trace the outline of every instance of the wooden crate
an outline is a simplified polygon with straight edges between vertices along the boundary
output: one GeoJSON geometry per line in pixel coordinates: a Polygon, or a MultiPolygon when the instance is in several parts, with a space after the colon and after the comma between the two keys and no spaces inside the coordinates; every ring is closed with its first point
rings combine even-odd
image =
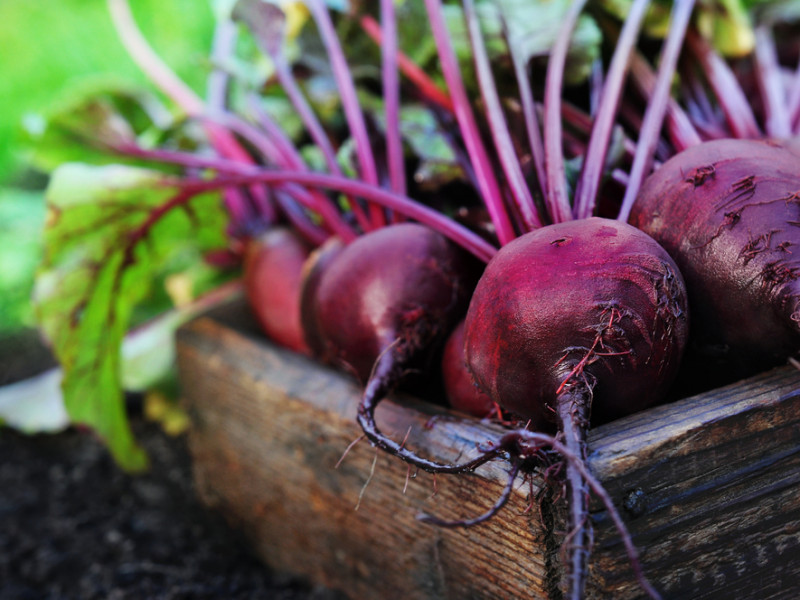
{"type": "MultiPolygon", "coordinates": [[[[469,529],[443,529],[420,523],[415,517],[421,510],[452,519],[477,514],[492,504],[507,478],[502,463],[493,463],[468,476],[438,476],[410,473],[405,465],[360,441],[342,458],[345,450],[361,433],[354,419],[360,391],[350,379],[269,344],[258,332],[241,301],[197,319],[181,329],[178,338],[180,376],[191,423],[189,438],[198,489],[205,503],[221,511],[248,535],[258,553],[270,566],[342,591],[353,599],[550,598],[561,574],[558,531],[564,528],[562,504],[536,500],[543,485],[537,478],[519,484],[507,507],[490,522],[469,529]]],[[[607,488],[628,524],[648,575],[666,598],[695,599],[800,598],[800,392],[800,372],[784,367],[714,391],[640,413],[591,431],[589,466],[607,488]]],[[[476,445],[498,437],[498,429],[410,399],[383,402],[377,416],[383,430],[401,440],[409,430],[408,445],[443,461],[474,454],[476,445]]],[[[592,511],[596,539],[587,594],[591,598],[641,598],[619,538],[599,502],[592,511]]]]}

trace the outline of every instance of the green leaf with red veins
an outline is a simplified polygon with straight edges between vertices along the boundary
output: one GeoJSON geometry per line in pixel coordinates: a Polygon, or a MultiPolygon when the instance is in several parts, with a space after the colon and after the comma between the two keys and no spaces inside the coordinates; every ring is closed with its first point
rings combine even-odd
{"type": "Polygon", "coordinates": [[[185,197],[170,178],[156,171],[117,165],[97,167],[80,164],[66,164],[55,171],[47,192],[47,215],[44,234],[44,256],[36,281],[34,296],[39,323],[51,342],[64,371],[63,389],[66,407],[72,421],[89,426],[107,443],[113,456],[123,468],[134,471],[147,467],[147,457],[135,442],[126,417],[120,370],[120,346],[129,326],[132,309],[147,296],[153,281],[176,255],[189,249],[208,250],[225,245],[224,229],[227,219],[217,194],[185,197]]]}
{"type": "Polygon", "coordinates": [[[116,163],[126,160],[108,151],[108,146],[135,143],[147,147],[168,141],[173,147],[194,148],[199,144],[199,137],[193,137],[193,131],[176,121],[168,109],[150,92],[112,79],[102,78],[75,87],[55,102],[46,113],[27,118],[25,125],[26,140],[31,147],[31,160],[40,170],[49,171],[66,162],[90,162],[100,164],[116,163]]]}

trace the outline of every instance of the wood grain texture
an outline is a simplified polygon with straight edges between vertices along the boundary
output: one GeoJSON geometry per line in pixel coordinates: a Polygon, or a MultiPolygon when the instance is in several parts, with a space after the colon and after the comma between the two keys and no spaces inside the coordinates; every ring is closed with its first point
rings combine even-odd
{"type": "MultiPolygon", "coordinates": [[[[349,444],[361,435],[354,418],[360,391],[350,379],[267,343],[257,332],[238,303],[187,324],[178,334],[179,371],[191,420],[190,441],[198,487],[205,503],[216,507],[245,532],[268,565],[343,591],[354,599],[555,598],[560,573],[557,531],[563,527],[563,510],[535,498],[544,483],[536,476],[519,481],[509,504],[493,521],[468,529],[439,529],[415,520],[421,510],[452,519],[476,515],[493,503],[507,479],[502,462],[495,462],[466,477],[408,473],[405,464],[377,452],[362,440],[337,464],[349,444]]],[[[800,456],[800,394],[800,373],[786,368],[599,427],[591,432],[589,466],[609,490],[632,532],[647,573],[666,598],[796,598],[800,592],[800,456]]],[[[382,403],[377,419],[386,432],[434,458],[449,460],[474,454],[478,445],[497,438],[501,430],[407,398],[382,403]]],[[[618,536],[599,502],[593,509],[596,540],[587,595],[593,598],[641,598],[618,536]]]]}

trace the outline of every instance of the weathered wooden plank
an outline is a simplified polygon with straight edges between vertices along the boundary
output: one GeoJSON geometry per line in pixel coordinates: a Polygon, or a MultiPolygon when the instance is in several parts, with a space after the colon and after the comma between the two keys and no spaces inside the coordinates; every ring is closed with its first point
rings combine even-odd
{"type": "MultiPolygon", "coordinates": [[[[360,433],[354,421],[359,391],[350,379],[267,344],[241,316],[241,307],[234,306],[189,324],[179,332],[179,367],[192,423],[190,438],[199,489],[207,503],[218,507],[249,534],[261,556],[276,569],[297,573],[358,598],[547,598],[559,575],[558,540],[541,521],[555,522],[559,529],[561,512],[541,511],[528,494],[540,490],[541,480],[518,485],[508,508],[490,522],[468,530],[437,529],[414,519],[420,509],[453,518],[478,514],[496,498],[506,479],[501,463],[487,465],[471,476],[438,478],[422,473],[408,481],[404,464],[378,454],[365,442],[357,444],[335,468],[345,449],[360,433]]],[[[780,369],[726,388],[646,411],[592,431],[590,465],[621,508],[641,553],[646,572],[667,598],[793,598],[799,593],[794,580],[800,580],[800,397],[789,394],[800,387],[800,375],[794,369],[780,369]]],[[[399,440],[410,430],[408,444],[444,461],[476,452],[475,445],[498,437],[499,429],[405,398],[400,403],[384,402],[377,417],[383,428],[399,440]]],[[[593,510],[596,534],[588,596],[599,598],[640,598],[617,534],[599,503],[593,510]]]]}
{"type": "MultiPolygon", "coordinates": [[[[800,381],[795,369],[785,368],[627,418],[596,431],[592,437],[590,466],[621,505],[629,499],[628,523],[652,577],[669,598],[796,598],[800,592],[800,471],[800,392],[800,381]]],[[[598,551],[594,565],[598,590],[614,589],[623,598],[622,589],[634,589],[632,581],[616,567],[624,556],[618,546],[613,551],[615,532],[598,526],[598,551]]]]}
{"type": "MultiPolygon", "coordinates": [[[[346,447],[361,434],[354,420],[358,390],[351,381],[292,354],[268,347],[207,320],[199,320],[181,332],[179,357],[182,379],[192,422],[190,440],[199,487],[207,503],[218,506],[250,534],[260,554],[275,568],[303,575],[357,598],[502,598],[543,597],[545,562],[542,552],[544,532],[532,513],[527,515],[527,486],[516,493],[505,513],[515,518],[492,521],[469,530],[438,529],[416,521],[420,509],[454,517],[478,514],[491,504],[505,484],[505,472],[497,465],[481,470],[481,476],[438,477],[435,496],[433,478],[423,472],[407,482],[407,467],[362,443],[353,448],[335,469],[346,447]],[[364,490],[375,460],[374,475],[364,490]]],[[[411,426],[408,443],[443,459],[475,451],[475,445],[498,435],[490,428],[441,413],[432,428],[425,428],[429,417],[439,411],[423,411],[386,402],[377,413],[380,422],[401,439],[411,426]]]]}

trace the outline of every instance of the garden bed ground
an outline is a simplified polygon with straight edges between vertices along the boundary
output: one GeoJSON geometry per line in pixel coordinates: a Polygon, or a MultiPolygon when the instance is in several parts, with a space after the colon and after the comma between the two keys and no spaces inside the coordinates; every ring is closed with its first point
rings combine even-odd
{"type": "Polygon", "coordinates": [[[0,429],[0,600],[123,599],[234,599],[267,598],[279,600],[331,600],[336,597],[331,591],[310,588],[302,582],[273,574],[248,552],[246,544],[226,526],[221,516],[203,508],[195,498],[185,437],[170,438],[156,425],[144,421],[139,406],[132,406],[135,432],[151,455],[153,468],[142,476],[128,476],[116,468],[101,445],[89,433],[73,430],[54,435],[23,436],[9,429],[0,429]]]}

